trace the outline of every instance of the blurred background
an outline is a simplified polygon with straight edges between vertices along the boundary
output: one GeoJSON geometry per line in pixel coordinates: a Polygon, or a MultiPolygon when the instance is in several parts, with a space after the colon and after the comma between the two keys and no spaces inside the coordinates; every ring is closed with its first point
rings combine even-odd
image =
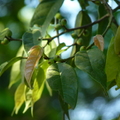
{"type": "MultiPolygon", "coordinates": [[[[76,69],[77,73],[79,76],[79,89],[78,102],[76,107],[74,110],[70,110],[70,114],[71,120],[119,120],[120,110],[120,90],[115,90],[116,86],[112,87],[108,92],[109,96],[106,96],[103,91],[101,86],[93,80],[92,81],[88,75],[76,69]]],[[[0,120],[62,120],[62,113],[61,108],[59,104],[58,97],[55,93],[51,98],[45,87],[41,100],[37,101],[34,107],[34,117],[31,116],[31,113],[29,109],[25,114],[22,114],[22,112],[23,108],[20,109],[19,114],[11,116],[14,106],[14,93],[16,89],[16,84],[10,89],[8,89],[8,86],[10,78],[10,72],[11,68],[10,67],[0,78],[0,120]]],[[[28,30],[29,26],[29,23],[32,16],[36,7],[39,3],[39,1],[37,0],[0,0],[0,31],[7,27],[10,28],[10,29],[13,33],[12,37],[15,38],[21,39],[24,32],[28,30]]],[[[74,26],[76,16],[80,9],[81,9],[77,1],[77,0],[71,1],[73,0],[65,0],[60,10],[61,14],[64,16],[67,21],[67,24],[69,28],[73,28],[74,26]]],[[[8,61],[15,56],[21,45],[21,42],[16,42],[11,41],[8,45],[1,45],[0,43],[0,64],[1,64],[6,61],[8,61]]],[[[94,3],[90,2],[90,6],[86,7],[88,12],[91,17],[92,21],[95,21],[97,18],[97,7],[94,3]]],[[[60,38],[61,42],[64,42],[69,45],[73,42],[73,40],[70,36],[70,34],[65,34],[67,35],[62,35],[60,38]]],[[[105,48],[107,48],[110,40],[113,35],[110,30],[108,31],[105,37],[105,48]]],[[[109,0],[109,3],[112,8],[114,8],[117,6],[114,0],[109,0]]],[[[116,19],[117,19],[118,23],[120,23],[119,18],[120,20],[120,11],[118,10],[115,15],[116,19]]],[[[94,25],[93,28],[93,37],[96,33],[97,27],[97,25],[94,25]]],[[[66,55],[69,56],[71,50],[67,50],[69,51],[64,52],[62,56],[65,57],[66,55]]],[[[104,52],[106,55],[106,50],[104,52]]],[[[51,34],[55,34],[53,33],[51,32],[51,34]]]]}

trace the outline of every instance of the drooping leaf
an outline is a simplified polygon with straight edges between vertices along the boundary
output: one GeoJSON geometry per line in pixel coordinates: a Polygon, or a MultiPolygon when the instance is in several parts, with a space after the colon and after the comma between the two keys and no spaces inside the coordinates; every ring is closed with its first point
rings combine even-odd
{"type": "Polygon", "coordinates": [[[106,61],[105,72],[106,70],[107,80],[108,82],[115,81],[116,81],[118,87],[120,88],[120,58],[116,53],[115,55],[114,46],[114,38],[112,38],[110,44],[108,48],[106,61]]]}
{"type": "MultiPolygon", "coordinates": [[[[46,74],[47,70],[50,65],[49,66],[48,61],[44,60],[41,66],[41,67],[44,71],[45,77],[44,75],[45,78],[43,79],[46,79],[46,74]]],[[[52,95],[52,90],[49,85],[47,81],[45,80],[46,87],[50,95],[51,97],[52,95]]]]}
{"type": "Polygon", "coordinates": [[[104,89],[106,90],[106,75],[104,71],[105,65],[105,58],[102,52],[103,51],[101,51],[97,48],[93,48],[95,49],[91,49],[87,51],[80,51],[76,53],[75,58],[75,63],[76,67],[83,71],[87,73],[96,81],[101,84],[104,89]]]}
{"type": "Polygon", "coordinates": [[[3,29],[5,30],[0,31],[0,40],[2,40],[6,37],[10,37],[12,34],[11,30],[8,28],[3,29]]]}
{"type": "Polygon", "coordinates": [[[41,65],[37,68],[38,70],[35,81],[33,87],[33,93],[32,97],[33,99],[33,103],[40,99],[41,96],[43,91],[45,80],[45,73],[43,72],[45,72],[42,67],[41,65]]]}
{"type": "MultiPolygon", "coordinates": [[[[84,46],[88,46],[91,39],[92,27],[88,27],[90,28],[84,29],[84,35],[83,33],[83,29],[81,29],[75,30],[75,32],[78,36],[81,35],[80,37],[82,41],[82,45],[84,46]]],[[[91,23],[91,19],[87,12],[82,10],[77,14],[77,15],[75,23],[75,27],[79,27],[84,25],[89,24],[91,23]]],[[[71,55],[73,56],[75,52],[76,54],[77,50],[78,52],[80,48],[80,45],[75,45],[77,46],[73,46],[73,49],[71,55]]],[[[74,42],[77,42],[77,39],[75,39],[74,42]]]]}
{"type": "Polygon", "coordinates": [[[24,58],[22,57],[16,57],[12,59],[11,60],[0,65],[0,76],[11,66],[16,62],[24,58]]]}
{"type": "Polygon", "coordinates": [[[53,64],[48,68],[47,73],[47,80],[49,84],[52,89],[53,90],[54,90],[58,91],[65,102],[67,103],[73,108],[75,107],[77,99],[77,93],[78,89],[77,78],[76,74],[73,68],[67,64],[65,63],[57,63],[53,64]]]}
{"type": "Polygon", "coordinates": [[[98,35],[94,36],[93,40],[95,45],[102,51],[104,50],[104,39],[102,35],[98,35]]]}
{"type": "Polygon", "coordinates": [[[59,99],[62,109],[64,113],[67,117],[69,120],[70,120],[68,108],[68,104],[65,102],[64,101],[60,95],[59,94],[59,99]]]}
{"type": "Polygon", "coordinates": [[[26,62],[25,69],[25,78],[27,83],[30,88],[32,87],[31,84],[31,80],[34,69],[39,60],[42,56],[43,52],[43,48],[39,47],[41,46],[35,45],[37,46],[34,46],[31,48],[29,52],[30,52],[30,54],[26,62]]]}
{"type": "Polygon", "coordinates": [[[33,85],[33,89],[28,89],[30,88],[26,89],[25,98],[26,98],[25,101],[25,107],[23,113],[25,113],[30,107],[31,109],[31,113],[33,116],[33,107],[35,102],[40,99],[41,96],[43,91],[44,86],[45,78],[44,70],[39,66],[40,67],[36,68],[35,73],[36,71],[36,76],[33,78],[35,79],[33,85]]]}
{"type": "Polygon", "coordinates": [[[15,112],[15,114],[17,114],[20,108],[24,102],[25,100],[25,87],[26,87],[24,83],[21,83],[18,87],[15,93],[15,99],[14,97],[15,102],[15,106],[13,112],[15,112]]]}
{"type": "MultiPolygon", "coordinates": [[[[107,18],[103,21],[101,21],[98,25],[98,29],[97,34],[103,34],[103,33],[105,30],[109,22],[109,19],[107,18]]],[[[98,6],[98,17],[100,18],[107,14],[106,8],[105,8],[103,4],[102,4],[98,6]]]]}
{"type": "MultiPolygon", "coordinates": [[[[21,78],[20,75],[20,61],[17,62],[12,65],[12,67],[10,75],[10,79],[9,88],[21,78]]],[[[17,54],[16,57],[21,56],[22,56],[23,48],[23,46],[21,46],[20,49],[19,49],[17,54]]]]}
{"type": "Polygon", "coordinates": [[[23,42],[25,50],[28,52],[30,49],[32,47],[36,45],[39,45],[40,44],[40,40],[39,42],[38,39],[41,35],[40,31],[38,29],[35,29],[25,32],[23,36],[22,37],[23,42]]]}
{"type": "Polygon", "coordinates": [[[37,25],[41,27],[42,36],[44,36],[47,28],[49,25],[49,24],[53,18],[54,16],[60,8],[64,0],[42,0],[36,9],[31,21],[30,25],[31,27],[35,25],[37,25]]]}
{"type": "MultiPolygon", "coordinates": [[[[33,90],[28,88],[26,88],[25,93],[24,97],[25,95],[25,107],[23,111],[24,114],[30,107],[32,108],[33,107],[32,96],[33,90]]],[[[32,116],[33,115],[33,111],[31,111],[32,116]]]]}

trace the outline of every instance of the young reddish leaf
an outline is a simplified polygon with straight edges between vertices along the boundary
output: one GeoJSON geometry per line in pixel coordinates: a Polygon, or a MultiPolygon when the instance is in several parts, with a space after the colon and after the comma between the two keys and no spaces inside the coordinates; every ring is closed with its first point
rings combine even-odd
{"type": "Polygon", "coordinates": [[[96,35],[93,39],[95,45],[102,51],[104,50],[104,39],[102,35],[96,35]]]}
{"type": "Polygon", "coordinates": [[[37,46],[33,46],[30,50],[29,52],[30,54],[26,62],[25,69],[25,78],[29,87],[31,88],[31,80],[34,69],[36,65],[41,57],[43,53],[43,48],[39,47],[41,46],[35,45],[37,46]]]}

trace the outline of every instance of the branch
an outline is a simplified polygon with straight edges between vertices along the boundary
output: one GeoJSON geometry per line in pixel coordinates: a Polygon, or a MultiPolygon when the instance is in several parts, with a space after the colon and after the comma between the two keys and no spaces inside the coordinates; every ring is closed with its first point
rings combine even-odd
{"type": "Polygon", "coordinates": [[[10,41],[18,41],[22,42],[22,39],[17,39],[10,37],[5,37],[10,41]]]}
{"type": "Polygon", "coordinates": [[[44,38],[41,40],[46,40],[50,41],[57,37],[66,33],[69,32],[79,29],[85,29],[92,26],[92,25],[96,24],[100,22],[110,16],[108,15],[110,14],[107,14],[105,15],[99,19],[93,22],[86,25],[85,25],[78,27],[70,29],[66,29],[66,30],[58,34],[57,35],[50,38],[44,38]]]}

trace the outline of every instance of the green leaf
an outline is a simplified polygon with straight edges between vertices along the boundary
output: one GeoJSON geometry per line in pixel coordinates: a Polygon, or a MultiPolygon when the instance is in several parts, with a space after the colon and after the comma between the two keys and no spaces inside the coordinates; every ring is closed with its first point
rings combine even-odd
{"type": "MultiPolygon", "coordinates": [[[[25,91],[25,96],[24,94],[25,98],[25,107],[23,111],[24,114],[31,106],[31,110],[32,110],[33,104],[32,100],[32,96],[33,90],[28,88],[26,88],[25,91]]],[[[31,111],[32,116],[33,115],[33,111],[31,111]]]]}
{"type": "MultiPolygon", "coordinates": [[[[77,16],[76,18],[75,27],[79,27],[84,25],[89,24],[91,23],[91,19],[87,12],[85,11],[80,11],[77,16]]],[[[82,41],[82,45],[87,46],[88,46],[91,39],[92,27],[88,27],[90,28],[85,29],[84,34],[81,35],[81,39],[84,41],[82,41]]],[[[75,31],[77,35],[80,35],[83,29],[79,29],[75,31]]],[[[77,45],[76,48],[77,52],[79,50],[80,46],[81,45],[77,45]]]]}
{"type": "Polygon", "coordinates": [[[53,18],[54,16],[60,8],[64,0],[42,0],[36,9],[31,21],[30,25],[31,27],[35,25],[37,25],[41,27],[42,36],[44,36],[47,28],[49,25],[49,24],[53,18]]]}
{"type": "Polygon", "coordinates": [[[114,46],[114,38],[112,38],[110,44],[108,48],[107,54],[106,63],[105,69],[107,77],[107,81],[110,82],[115,80],[117,84],[117,85],[120,89],[120,58],[116,53],[115,55],[114,46]]]}
{"type": "Polygon", "coordinates": [[[2,40],[6,37],[10,37],[12,34],[11,30],[8,28],[6,28],[0,32],[0,40],[2,40]]]}
{"type": "Polygon", "coordinates": [[[45,78],[45,74],[43,69],[41,65],[40,64],[38,68],[36,68],[35,73],[36,71],[36,76],[33,78],[35,79],[33,85],[33,89],[28,89],[30,88],[26,89],[25,98],[26,96],[25,103],[25,107],[23,113],[25,113],[30,107],[31,109],[31,113],[33,117],[33,109],[34,103],[40,99],[44,88],[45,78]]]}
{"type": "Polygon", "coordinates": [[[67,45],[64,43],[60,43],[56,50],[56,55],[60,55],[60,54],[68,49],[68,47],[64,49],[61,49],[67,45]]]}
{"type": "MultiPolygon", "coordinates": [[[[44,71],[45,76],[44,76],[46,80],[46,73],[47,69],[50,65],[49,66],[48,61],[44,60],[41,66],[41,67],[44,71]]],[[[51,97],[52,95],[52,90],[49,85],[47,81],[45,81],[46,87],[50,95],[51,97]]]]}
{"type": "Polygon", "coordinates": [[[60,43],[58,47],[57,48],[56,53],[64,47],[67,45],[64,43],[60,43]]]}
{"type": "MultiPolygon", "coordinates": [[[[17,114],[20,108],[24,102],[25,100],[25,87],[26,87],[24,83],[21,83],[18,87],[16,91],[14,96],[15,102],[15,106],[13,112],[15,112],[17,114]]],[[[12,114],[13,114],[13,113],[12,112],[12,114]]]]}
{"type": "MultiPolygon", "coordinates": [[[[9,88],[14,84],[21,78],[20,75],[20,65],[21,61],[19,61],[15,63],[12,65],[10,76],[10,79],[9,88]]],[[[17,54],[16,57],[21,56],[22,56],[23,48],[23,47],[22,45],[19,49],[17,54]]]]}
{"type": "Polygon", "coordinates": [[[45,47],[44,51],[47,56],[51,58],[54,57],[55,57],[56,53],[57,46],[54,40],[53,40],[45,47]]]}
{"type": "Polygon", "coordinates": [[[106,75],[104,71],[105,63],[105,59],[103,54],[102,51],[101,51],[97,48],[93,48],[95,49],[91,49],[87,51],[80,51],[76,53],[75,58],[75,63],[76,67],[83,71],[87,73],[96,81],[101,84],[104,89],[106,90],[106,75]]]}
{"type": "Polygon", "coordinates": [[[59,94],[59,99],[62,109],[63,110],[65,115],[66,115],[69,120],[70,120],[68,108],[68,104],[65,102],[64,101],[60,95],[59,94]]]}
{"type": "Polygon", "coordinates": [[[88,0],[78,0],[78,2],[79,2],[81,7],[83,8],[81,9],[85,9],[87,5],[88,6],[89,5],[88,2],[88,0]]]}
{"type": "Polygon", "coordinates": [[[118,28],[116,24],[114,23],[111,24],[111,29],[113,33],[114,37],[115,36],[118,28]]]}
{"type": "MultiPolygon", "coordinates": [[[[104,19],[106,20],[101,21],[98,25],[98,29],[97,34],[103,34],[103,33],[105,30],[109,22],[108,18],[104,19]]],[[[103,4],[102,4],[98,6],[98,17],[100,18],[107,14],[106,9],[103,4]]]]}
{"type": "Polygon", "coordinates": [[[32,30],[25,32],[23,36],[22,37],[23,42],[25,50],[28,52],[32,46],[33,47],[35,45],[39,45],[40,44],[40,40],[39,42],[38,40],[41,35],[39,30],[37,29],[33,29],[35,30],[32,30]]]}
{"type": "Polygon", "coordinates": [[[24,58],[21,57],[16,57],[12,59],[11,60],[0,65],[0,76],[11,66],[16,62],[24,58]]]}
{"type": "Polygon", "coordinates": [[[78,85],[77,77],[75,72],[73,68],[67,64],[65,63],[56,63],[52,65],[48,68],[47,73],[47,80],[49,84],[52,89],[58,91],[65,102],[67,103],[73,108],[75,107],[77,99],[78,85]]]}

